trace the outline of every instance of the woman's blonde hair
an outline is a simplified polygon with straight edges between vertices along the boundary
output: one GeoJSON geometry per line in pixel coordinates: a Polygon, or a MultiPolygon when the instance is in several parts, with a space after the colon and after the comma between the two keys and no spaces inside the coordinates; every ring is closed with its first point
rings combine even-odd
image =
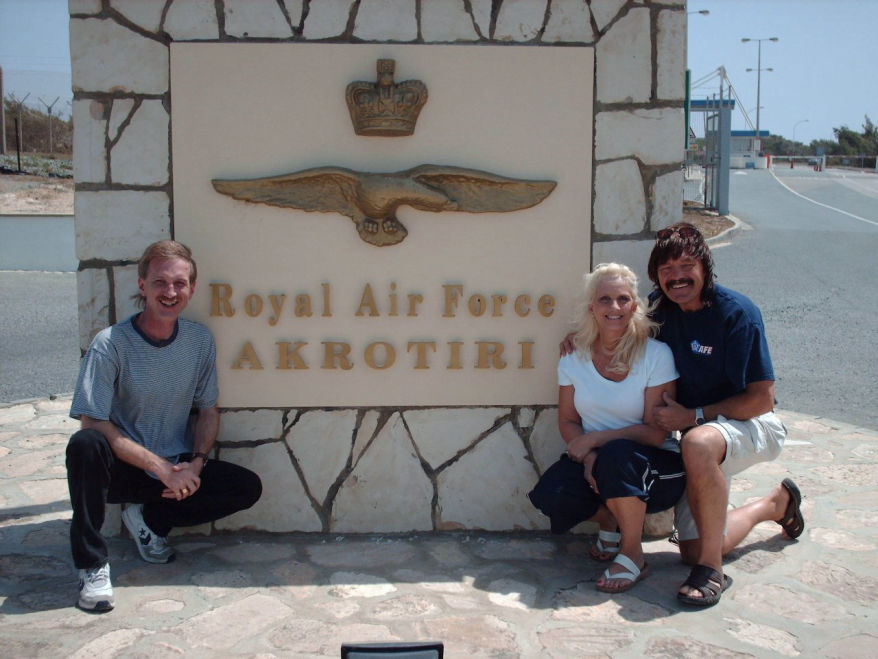
{"type": "Polygon", "coordinates": [[[601,263],[594,268],[592,272],[583,275],[584,289],[576,304],[572,322],[575,335],[573,341],[579,354],[591,360],[591,346],[599,336],[599,329],[594,316],[589,309],[589,305],[595,301],[598,287],[603,281],[620,278],[629,286],[635,306],[629,325],[613,350],[608,369],[614,373],[627,373],[635,361],[641,357],[645,349],[647,338],[653,336],[657,333],[659,325],[649,318],[650,309],[638,294],[638,279],[634,272],[626,265],[615,263],[601,263]]]}

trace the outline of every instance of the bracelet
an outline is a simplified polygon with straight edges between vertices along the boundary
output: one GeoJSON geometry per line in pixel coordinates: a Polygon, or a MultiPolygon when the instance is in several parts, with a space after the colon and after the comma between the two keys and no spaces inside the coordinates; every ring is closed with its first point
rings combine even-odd
{"type": "Polygon", "coordinates": [[[191,455],[193,460],[196,458],[201,458],[203,462],[203,466],[207,464],[209,460],[209,456],[205,453],[201,452],[195,452],[191,455]]]}

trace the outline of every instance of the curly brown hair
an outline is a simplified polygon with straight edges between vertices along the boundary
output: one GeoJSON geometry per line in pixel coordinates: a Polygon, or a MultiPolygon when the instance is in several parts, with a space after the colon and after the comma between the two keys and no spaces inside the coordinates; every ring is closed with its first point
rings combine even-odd
{"type": "Polygon", "coordinates": [[[704,303],[709,303],[713,296],[715,276],[714,271],[714,262],[709,248],[702,234],[694,225],[684,222],[679,222],[656,232],[656,242],[651,253],[648,264],[648,275],[660,297],[658,303],[663,303],[666,299],[660,285],[658,274],[659,267],[671,259],[679,259],[685,254],[701,262],[704,272],[704,284],[701,294],[701,298],[704,303]]]}

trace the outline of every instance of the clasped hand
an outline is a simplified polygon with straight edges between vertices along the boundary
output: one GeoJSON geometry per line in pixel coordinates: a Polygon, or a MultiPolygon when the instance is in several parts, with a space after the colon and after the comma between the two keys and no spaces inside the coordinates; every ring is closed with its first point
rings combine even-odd
{"type": "Polygon", "coordinates": [[[653,415],[654,423],[664,430],[669,431],[684,430],[692,425],[692,411],[677,402],[666,392],[662,394],[664,405],[653,408],[653,415]]]}
{"type": "Polygon", "coordinates": [[[567,455],[574,461],[583,465],[585,479],[596,493],[598,492],[598,487],[593,475],[593,467],[598,453],[594,450],[594,444],[587,433],[572,440],[567,446],[567,455]]]}
{"type": "Polygon", "coordinates": [[[170,470],[163,482],[166,487],[162,494],[163,498],[175,499],[179,501],[191,496],[197,491],[200,486],[200,478],[194,466],[189,462],[181,462],[171,466],[170,470]]]}

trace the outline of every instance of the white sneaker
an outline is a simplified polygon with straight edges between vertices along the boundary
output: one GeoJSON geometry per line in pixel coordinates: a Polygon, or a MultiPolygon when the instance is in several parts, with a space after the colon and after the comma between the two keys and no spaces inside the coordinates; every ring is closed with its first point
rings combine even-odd
{"type": "Polygon", "coordinates": [[[101,612],[111,610],[114,606],[114,595],[110,577],[110,567],[107,563],[100,567],[87,570],[83,569],[79,570],[79,593],[78,606],[84,610],[101,612]]]}
{"type": "Polygon", "coordinates": [[[148,562],[161,564],[171,562],[175,557],[175,552],[168,544],[166,538],[157,535],[145,524],[142,514],[143,504],[129,504],[122,513],[122,519],[126,527],[131,534],[142,558],[148,562]]]}

